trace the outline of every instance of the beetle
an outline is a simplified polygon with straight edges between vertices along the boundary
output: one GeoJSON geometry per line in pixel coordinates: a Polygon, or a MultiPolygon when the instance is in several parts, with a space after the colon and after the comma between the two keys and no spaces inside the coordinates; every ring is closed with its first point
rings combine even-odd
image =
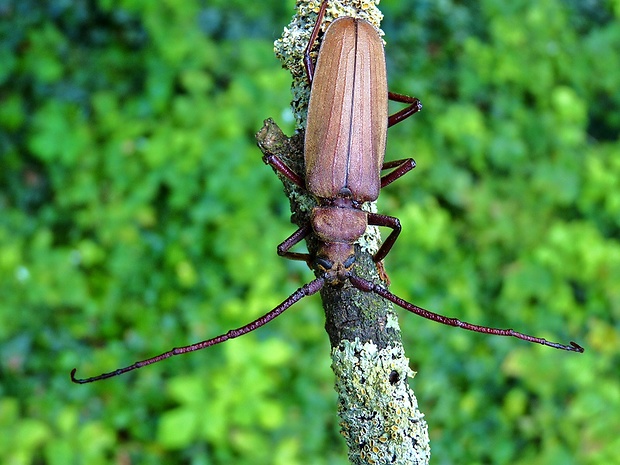
{"type": "MultiPolygon", "coordinates": [[[[344,17],[334,20],[325,33],[315,69],[310,58],[310,48],[316,37],[327,6],[327,0],[323,0],[314,29],[304,55],[306,73],[311,84],[304,152],[305,180],[294,172],[276,155],[267,155],[263,160],[300,188],[305,189],[317,199],[318,206],[313,209],[310,220],[279,245],[278,254],[290,259],[306,261],[318,277],[312,284],[318,282],[317,286],[350,284],[359,290],[374,293],[411,312],[437,322],[477,332],[513,337],[568,351],[583,352],[583,348],[574,342],[564,345],[508,329],[501,329],[472,324],[431,312],[410,303],[393,294],[383,287],[356,275],[353,271],[355,260],[354,244],[364,233],[368,225],[389,227],[393,230],[373,257],[377,264],[388,254],[401,230],[398,218],[363,211],[362,203],[377,200],[380,190],[416,166],[412,158],[383,163],[387,128],[421,110],[419,99],[387,91],[386,67],[382,41],[378,33],[370,23],[358,18],[344,17]],[[310,234],[314,234],[319,240],[318,251],[313,255],[293,252],[289,250],[310,234]],[[388,118],[387,108],[388,98],[410,105],[388,118]],[[395,168],[392,172],[380,177],[381,170],[395,168]]],[[[308,291],[316,291],[313,285],[308,291]]]]}
{"type": "Polygon", "coordinates": [[[373,26],[365,20],[342,16],[331,23],[324,36],[315,68],[310,57],[310,50],[317,36],[328,2],[323,0],[304,55],[304,65],[311,89],[304,143],[305,179],[295,173],[276,155],[264,156],[263,160],[299,187],[305,189],[318,199],[319,206],[313,210],[311,221],[278,246],[278,254],[294,260],[304,260],[312,267],[313,262],[322,266],[329,283],[335,284],[344,280],[339,271],[352,268],[354,257],[353,243],[362,236],[368,225],[389,227],[393,230],[373,258],[378,264],[388,253],[402,229],[399,220],[393,217],[362,211],[361,204],[377,200],[380,190],[415,167],[415,161],[410,158],[383,163],[386,144],[387,128],[421,110],[422,106],[419,99],[387,91],[386,65],[382,40],[373,26]],[[314,258],[308,255],[288,251],[312,232],[317,235],[321,243],[320,249],[314,258]],[[409,105],[392,116],[388,116],[388,98],[409,105]],[[392,168],[394,170],[381,178],[380,171],[392,168]]]}
{"type": "Polygon", "coordinates": [[[383,44],[378,33],[371,24],[361,19],[342,17],[332,22],[325,33],[315,68],[310,57],[310,50],[317,37],[328,2],[324,0],[304,54],[304,65],[308,79],[312,86],[305,139],[305,178],[288,167],[276,154],[262,157],[265,162],[300,188],[305,189],[318,200],[309,220],[278,246],[278,254],[290,259],[305,261],[314,270],[316,278],[298,289],[272,310],[248,324],[211,339],[171,350],[162,354],[98,376],[80,379],[75,377],[76,369],[71,370],[71,381],[82,384],[116,376],[177,355],[209,347],[250,332],[268,323],[303,298],[315,294],[325,286],[342,286],[348,284],[361,291],[374,293],[415,314],[440,323],[482,333],[513,337],[567,351],[583,352],[583,348],[573,341],[566,345],[507,329],[490,328],[447,317],[416,306],[393,294],[386,288],[356,275],[353,270],[355,263],[354,243],[363,235],[368,225],[385,226],[393,230],[373,257],[378,264],[389,252],[402,228],[397,218],[362,210],[362,203],[377,200],[380,190],[416,166],[412,158],[383,163],[387,128],[421,110],[419,99],[388,92],[383,44]],[[291,252],[291,248],[313,233],[319,242],[318,252],[312,254],[291,252]],[[388,117],[387,109],[388,99],[406,103],[407,107],[388,117]],[[393,169],[387,175],[380,176],[382,169],[393,169]]]}

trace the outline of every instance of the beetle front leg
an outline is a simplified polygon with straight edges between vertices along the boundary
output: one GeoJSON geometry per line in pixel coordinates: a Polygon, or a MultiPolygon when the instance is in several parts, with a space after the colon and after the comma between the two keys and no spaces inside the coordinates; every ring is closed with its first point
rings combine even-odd
{"type": "Polygon", "coordinates": [[[310,234],[312,230],[311,224],[309,223],[301,227],[290,236],[277,246],[277,251],[278,255],[292,260],[305,261],[310,268],[312,268],[310,254],[304,253],[290,252],[290,249],[300,242],[310,234]]]}
{"type": "Polygon", "coordinates": [[[368,225],[389,227],[393,230],[388,237],[383,243],[377,252],[373,257],[373,260],[377,263],[385,258],[391,249],[401,231],[401,226],[400,222],[397,218],[385,215],[374,213],[368,213],[368,225]]]}

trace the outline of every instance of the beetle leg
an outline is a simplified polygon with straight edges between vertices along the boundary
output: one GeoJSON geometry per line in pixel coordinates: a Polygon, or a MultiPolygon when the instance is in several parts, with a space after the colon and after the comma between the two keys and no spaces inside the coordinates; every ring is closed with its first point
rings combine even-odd
{"type": "Polygon", "coordinates": [[[289,250],[310,234],[312,230],[311,224],[309,223],[301,227],[290,236],[277,246],[277,255],[293,260],[305,261],[310,268],[312,268],[310,254],[306,253],[289,252],[289,250]]]}
{"type": "Polygon", "coordinates": [[[409,104],[407,107],[399,111],[392,115],[388,119],[388,128],[402,121],[412,115],[416,113],[422,109],[422,105],[419,99],[402,94],[392,93],[394,92],[388,92],[388,99],[397,102],[409,104]]]}
{"type": "Polygon", "coordinates": [[[385,269],[383,261],[379,261],[375,263],[379,277],[384,283],[385,285],[389,287],[391,285],[391,281],[385,269]]]}
{"type": "Polygon", "coordinates": [[[396,168],[391,172],[381,177],[381,188],[383,188],[390,184],[411,170],[416,166],[415,160],[411,158],[396,160],[384,163],[381,170],[396,168]]]}
{"type": "Polygon", "coordinates": [[[263,158],[264,163],[270,166],[277,172],[288,179],[297,186],[302,189],[305,189],[305,182],[302,177],[289,168],[280,158],[275,155],[264,155],[263,158]]]}
{"type": "Polygon", "coordinates": [[[314,64],[311,59],[310,52],[317,38],[320,28],[327,6],[328,2],[327,0],[323,0],[319,12],[318,12],[316,21],[306,48],[304,52],[304,56],[303,60],[307,78],[310,85],[312,84],[313,77],[314,73],[314,64]]]}
{"type": "Polygon", "coordinates": [[[401,226],[400,222],[397,218],[385,215],[374,213],[368,213],[368,225],[389,227],[393,230],[383,243],[373,258],[376,263],[384,259],[391,249],[401,231],[401,226]]]}
{"type": "Polygon", "coordinates": [[[310,52],[317,38],[320,28],[327,6],[328,2],[327,0],[323,0],[320,7],[315,24],[311,33],[308,43],[304,52],[304,56],[303,60],[307,78],[310,85],[312,84],[313,77],[314,73],[314,64],[311,59],[310,52]]]}

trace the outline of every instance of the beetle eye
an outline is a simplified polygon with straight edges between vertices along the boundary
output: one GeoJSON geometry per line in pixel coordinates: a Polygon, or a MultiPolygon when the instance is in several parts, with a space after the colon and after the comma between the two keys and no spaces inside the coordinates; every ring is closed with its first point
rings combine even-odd
{"type": "Polygon", "coordinates": [[[329,270],[333,268],[333,262],[323,257],[316,257],[315,261],[317,265],[321,268],[325,270],[329,270]]]}
{"type": "Polygon", "coordinates": [[[346,269],[352,267],[355,262],[355,255],[351,255],[343,264],[346,269]]]}

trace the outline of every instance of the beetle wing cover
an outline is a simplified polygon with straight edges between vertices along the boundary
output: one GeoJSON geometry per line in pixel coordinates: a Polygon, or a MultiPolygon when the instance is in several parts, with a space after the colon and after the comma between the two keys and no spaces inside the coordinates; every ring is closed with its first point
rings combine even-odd
{"type": "Polygon", "coordinates": [[[320,51],[314,75],[309,105],[305,144],[306,181],[308,189],[317,197],[334,198],[346,187],[351,191],[353,200],[372,201],[378,197],[380,186],[380,173],[385,151],[388,117],[388,95],[385,59],[382,40],[372,25],[363,20],[346,17],[334,21],[327,30],[320,51]]]}

